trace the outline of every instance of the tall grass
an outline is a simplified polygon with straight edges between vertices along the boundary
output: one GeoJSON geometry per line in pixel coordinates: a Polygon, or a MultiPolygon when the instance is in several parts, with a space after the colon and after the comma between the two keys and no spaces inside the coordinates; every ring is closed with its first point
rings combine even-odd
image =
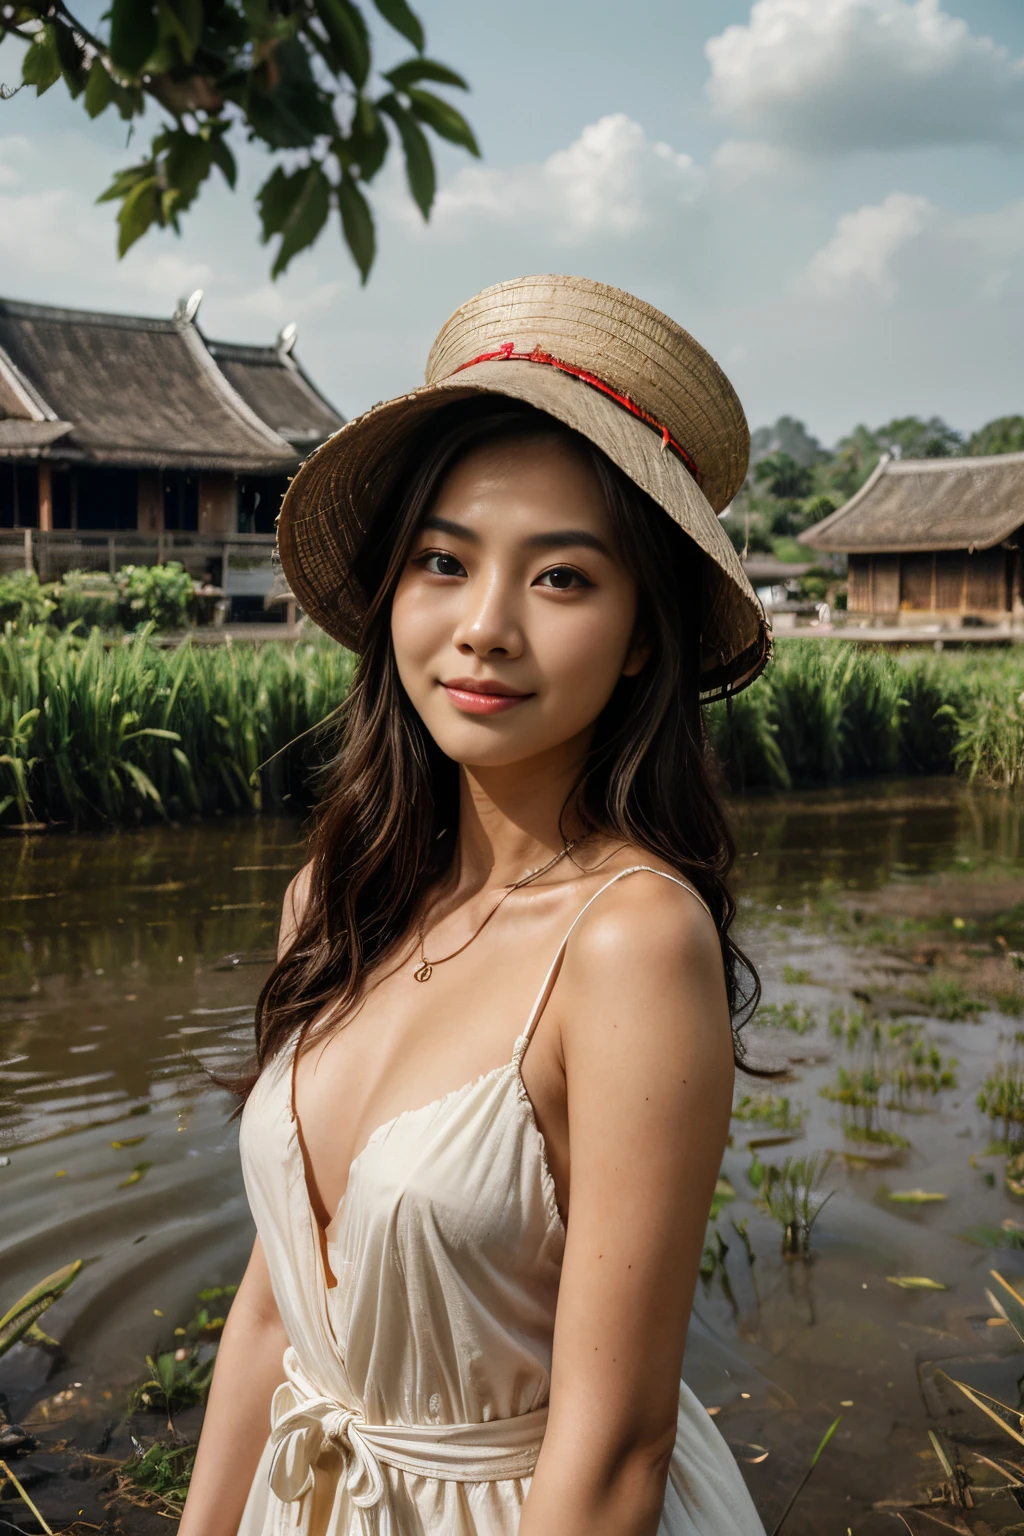
{"type": "Polygon", "coordinates": [[[6,823],[127,824],[144,819],[279,809],[301,802],[318,755],[316,741],[302,736],[334,710],[347,693],[354,659],[333,644],[279,644],[198,648],[186,643],[173,652],[155,647],[146,632],[108,646],[97,629],[86,638],[41,627],[18,631],[8,626],[0,639],[0,818],[6,823]]]}
{"type": "Polygon", "coordinates": [[[887,773],[959,772],[974,781],[1011,788],[1024,783],[1024,651],[927,652],[861,648],[845,641],[785,640],[777,645],[776,657],[762,679],[727,706],[721,703],[709,709],[709,725],[716,752],[736,787],[768,786],[782,788],[887,773]]]}
{"type": "MultiPolygon", "coordinates": [[[[8,625],[0,636],[0,821],[7,824],[123,825],[146,819],[279,810],[309,802],[312,773],[328,749],[324,737],[307,734],[344,700],[354,659],[330,641],[158,649],[147,631],[112,643],[100,634],[8,625]]],[[[830,783],[871,773],[958,772],[982,782],[1012,787],[1024,781],[1024,652],[926,653],[861,649],[844,642],[786,640],[765,676],[732,703],[709,709],[711,740],[729,778],[739,787],[830,783]]]]}

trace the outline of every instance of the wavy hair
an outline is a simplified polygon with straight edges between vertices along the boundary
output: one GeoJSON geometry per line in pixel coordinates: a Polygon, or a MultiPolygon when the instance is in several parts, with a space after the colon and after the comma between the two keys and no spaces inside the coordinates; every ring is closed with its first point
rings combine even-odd
{"type": "Polygon", "coordinates": [[[622,560],[638,584],[638,622],[651,653],[637,677],[621,678],[595,725],[589,752],[561,813],[571,805],[585,828],[630,842],[679,871],[705,899],[718,930],[733,1030],[735,1060],[749,1072],[740,1030],[759,1004],[760,984],[755,969],[730,936],[736,908],[727,883],[735,848],[718,796],[699,697],[701,584],[704,556],[684,532],[591,442],[530,406],[499,396],[457,402],[439,412],[410,444],[406,463],[412,466],[378,516],[355,570],[369,600],[361,657],[341,714],[339,748],[326,773],[310,836],[310,889],[294,938],[263,986],[256,1010],[256,1058],[250,1070],[228,1084],[244,1100],[265,1065],[295,1033],[322,1019],[325,1030],[362,1000],[368,976],[400,953],[427,893],[451,876],[458,828],[460,768],[437,747],[400,684],[389,630],[392,598],[415,536],[447,473],[470,451],[487,444],[537,439],[564,441],[592,467],[605,499],[622,560]]]}

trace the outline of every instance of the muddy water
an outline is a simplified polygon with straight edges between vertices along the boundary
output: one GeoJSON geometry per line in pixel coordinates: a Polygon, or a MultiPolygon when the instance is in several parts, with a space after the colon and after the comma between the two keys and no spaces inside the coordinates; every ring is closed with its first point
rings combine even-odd
{"type": "MultiPolygon", "coordinates": [[[[989,1269],[1024,1280],[1024,1251],[982,1245],[1015,1240],[1005,1222],[1024,1222],[1024,1204],[1004,1187],[1004,1158],[988,1151],[995,1133],[975,1105],[978,1085],[996,1062],[1016,1060],[1021,973],[1011,957],[1024,951],[1024,822],[1019,803],[945,782],[912,783],[746,801],[738,808],[740,936],[760,966],[776,1025],[748,1030],[750,1058],[786,1073],[767,1087],[788,1099],[799,1128],[786,1143],[772,1126],[736,1118],[724,1170],[737,1196],[717,1218],[726,1258],[699,1293],[687,1374],[735,1449],[769,1530],[831,1420],[843,1416],[835,1436],[785,1528],[790,1533],[936,1529],[933,1518],[908,1508],[903,1526],[888,1506],[913,1505],[944,1480],[926,1431],[948,1432],[976,1479],[987,1474],[974,1455],[1014,1451],[948,1381],[953,1376],[1015,1403],[1024,1360],[1007,1327],[989,1326],[989,1269]],[[755,1205],[751,1167],[817,1152],[833,1154],[820,1189],[832,1193],[813,1230],[813,1262],[782,1262],[779,1225],[755,1205]],[[839,1072],[873,1064],[864,1042],[877,1024],[886,1072],[913,1043],[906,1025],[956,1079],[938,1092],[908,1088],[902,1107],[857,1110],[821,1096],[839,1072]],[[937,1292],[899,1289],[887,1276],[924,1276],[947,1288],[937,1292]],[[975,1021],[942,1019],[953,997],[978,1003],[975,1021]],[[924,1204],[901,1204],[889,1196],[917,1187],[946,1198],[924,1204]],[[850,1022],[860,1016],[861,1039],[849,1044],[850,1022]],[[745,1222],[753,1264],[735,1227],[745,1222]]],[[[77,1257],[87,1261],[80,1278],[43,1320],[65,1349],[62,1358],[20,1344],[0,1361],[0,1391],[11,1416],[89,1446],[118,1419],[146,1352],[168,1347],[201,1288],[238,1280],[251,1239],[228,1097],[206,1085],[202,1070],[238,1060],[250,1037],[253,1005],[269,961],[283,889],[303,856],[296,824],[266,821],[114,835],[0,841],[0,1311],[42,1276],[77,1257]]],[[[967,1530],[1024,1530],[1024,1512],[1008,1495],[976,1495],[967,1530]]],[[[43,1471],[38,1485],[70,1519],[76,1512],[43,1471]]],[[[746,1079],[737,1094],[766,1091],[746,1079]]]]}

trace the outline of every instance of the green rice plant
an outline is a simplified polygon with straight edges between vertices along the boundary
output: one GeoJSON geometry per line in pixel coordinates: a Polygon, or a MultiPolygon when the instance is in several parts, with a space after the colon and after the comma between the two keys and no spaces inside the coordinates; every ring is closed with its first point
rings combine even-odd
{"type": "Polygon", "coordinates": [[[803,985],[812,984],[814,979],[811,972],[804,968],[798,968],[786,963],[783,969],[783,980],[789,985],[803,985]]]}
{"type": "Polygon", "coordinates": [[[150,643],[150,628],[112,643],[95,629],[86,638],[76,630],[58,632],[39,626],[22,632],[9,625],[0,639],[0,820],[25,824],[32,821],[120,825],[161,817],[255,812],[307,804],[313,775],[325,756],[327,737],[316,728],[344,702],[355,660],[334,643],[281,643],[161,649],[150,643]]]}
{"type": "Polygon", "coordinates": [[[158,1441],[145,1448],[133,1437],[137,1452],[120,1467],[118,1476],[119,1492],[125,1492],[125,1484],[174,1507],[182,1507],[187,1496],[197,1449],[197,1444],[168,1444],[158,1441]]]}
{"type": "Polygon", "coordinates": [[[978,1092],[976,1101],[978,1108],[991,1120],[994,1133],[997,1126],[1002,1126],[1002,1135],[999,1139],[1008,1145],[1019,1143],[1024,1135],[1024,1067],[1012,1064],[999,1066],[985,1078],[978,1092]]]}
{"type": "Polygon", "coordinates": [[[887,1107],[897,1109],[907,1109],[917,1097],[934,1096],[943,1091],[957,1087],[956,1068],[959,1064],[955,1058],[943,1056],[937,1046],[919,1037],[902,1040],[897,1062],[887,1076],[892,1092],[892,1098],[887,1107]]]}
{"type": "Polygon", "coordinates": [[[794,1106],[788,1096],[768,1093],[759,1095],[743,1094],[733,1109],[732,1117],[742,1122],[759,1124],[778,1131],[795,1131],[800,1129],[803,1123],[803,1110],[798,1106],[794,1106]]]}
{"type": "Polygon", "coordinates": [[[782,1004],[763,1004],[755,1016],[755,1023],[772,1028],[783,1028],[802,1036],[812,1032],[817,1026],[818,1021],[815,1015],[808,1009],[789,999],[782,1004]]]}
{"type": "Polygon", "coordinates": [[[952,1022],[976,1021],[984,1005],[979,1000],[970,996],[955,978],[945,976],[931,975],[927,985],[908,994],[913,1000],[926,1008],[931,1015],[952,1022]]]}
{"type": "Polygon", "coordinates": [[[810,1254],[811,1229],[830,1195],[820,1196],[818,1187],[831,1162],[831,1153],[797,1158],[787,1158],[781,1168],[770,1164],[766,1168],[757,1203],[783,1228],[782,1252],[784,1259],[807,1259],[810,1254]]]}
{"type": "Polygon", "coordinates": [[[884,1084],[884,1078],[871,1068],[861,1071],[852,1071],[839,1066],[834,1083],[823,1085],[819,1090],[820,1096],[848,1107],[857,1109],[872,1110],[877,1107],[880,1092],[884,1084]]]}
{"type": "Polygon", "coordinates": [[[35,572],[15,571],[0,576],[0,627],[9,623],[19,628],[45,623],[53,612],[55,605],[51,595],[51,589],[43,585],[35,572]]]}

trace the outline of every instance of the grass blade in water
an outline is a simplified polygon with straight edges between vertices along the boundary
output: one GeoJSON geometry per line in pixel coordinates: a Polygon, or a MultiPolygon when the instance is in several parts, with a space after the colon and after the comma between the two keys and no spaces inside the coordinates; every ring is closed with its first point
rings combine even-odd
{"type": "Polygon", "coordinates": [[[831,1424],[816,1449],[808,1467],[778,1521],[773,1529],[772,1536],[778,1536],[784,1524],[812,1473],[819,1459],[841,1421],[841,1414],[831,1424]]]}

